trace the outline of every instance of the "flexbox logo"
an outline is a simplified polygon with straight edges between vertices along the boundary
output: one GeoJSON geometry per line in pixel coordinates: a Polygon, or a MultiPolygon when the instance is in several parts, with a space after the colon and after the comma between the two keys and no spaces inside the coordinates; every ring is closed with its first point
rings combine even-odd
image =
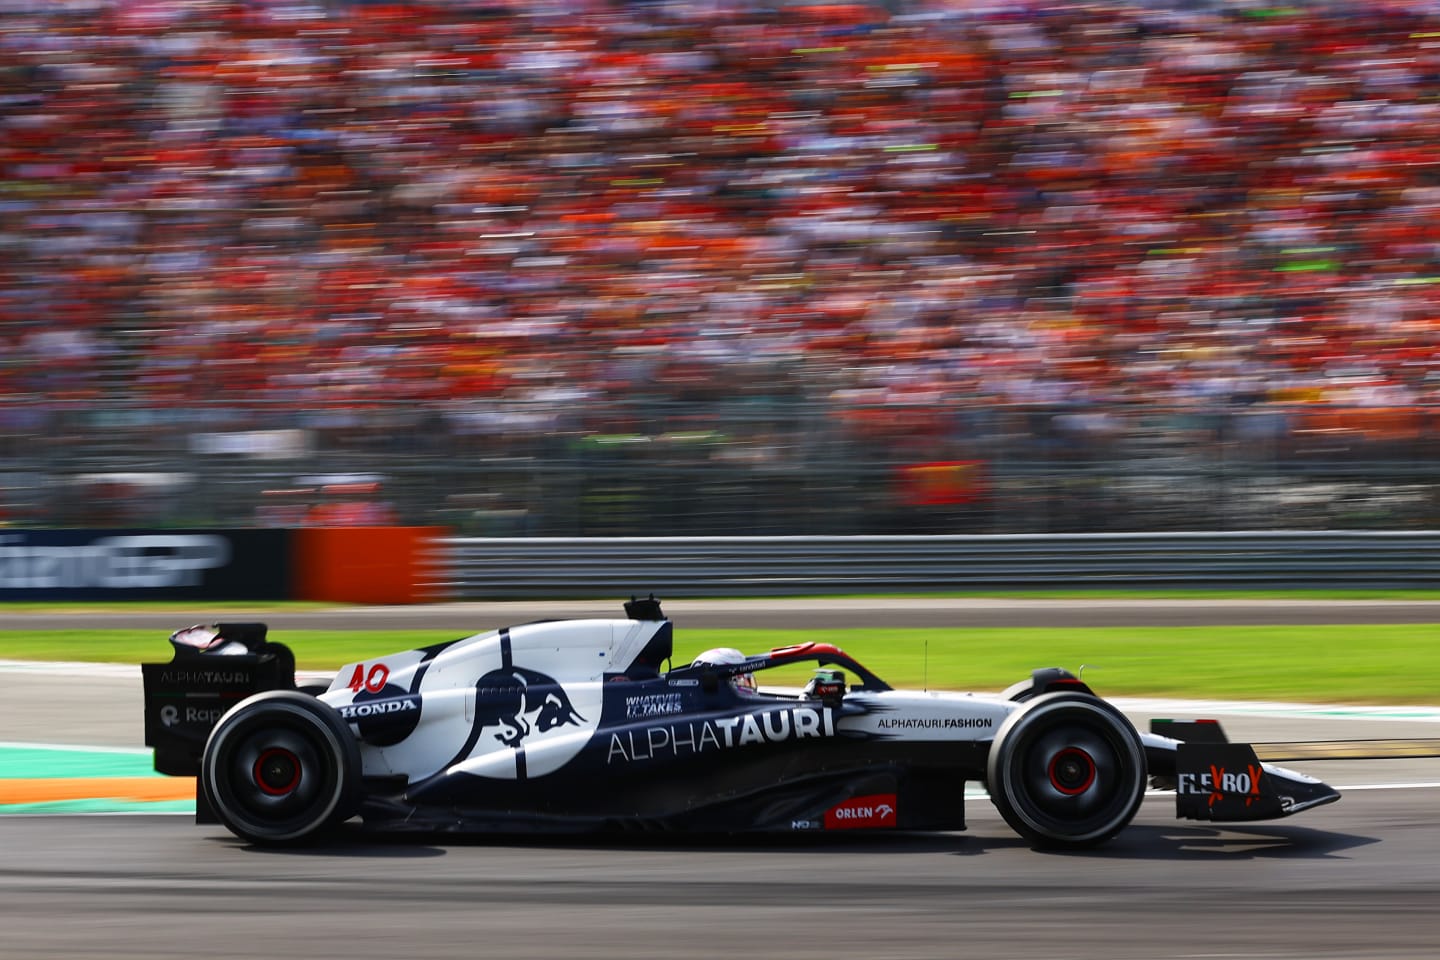
{"type": "Polygon", "coordinates": [[[1182,773],[1178,779],[1177,792],[1182,795],[1208,795],[1207,805],[1212,807],[1229,796],[1243,796],[1245,805],[1250,806],[1254,800],[1260,798],[1263,770],[1259,765],[1248,764],[1243,772],[1229,771],[1223,767],[1212,764],[1208,773],[1182,773]]]}

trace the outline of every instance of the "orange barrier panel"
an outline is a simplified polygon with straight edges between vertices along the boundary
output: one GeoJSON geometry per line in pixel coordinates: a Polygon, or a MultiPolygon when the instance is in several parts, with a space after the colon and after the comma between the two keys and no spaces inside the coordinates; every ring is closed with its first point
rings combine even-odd
{"type": "Polygon", "coordinates": [[[196,778],[142,777],[77,777],[68,778],[0,779],[0,804],[42,803],[90,799],[112,799],[132,801],[154,801],[193,800],[196,795],[196,778]]]}
{"type": "Polygon", "coordinates": [[[1352,433],[1371,441],[1410,441],[1424,436],[1430,423],[1426,410],[1418,406],[1370,407],[1347,407],[1319,405],[1302,410],[1297,430],[1303,432],[1352,433]]]}
{"type": "Polygon", "coordinates": [[[292,560],[295,581],[293,595],[296,599],[347,603],[408,604],[440,599],[430,585],[436,580],[431,542],[447,534],[447,530],[437,527],[318,527],[295,529],[292,560]]]}
{"type": "Polygon", "coordinates": [[[918,507],[976,503],[988,494],[987,463],[981,460],[945,461],[907,465],[899,468],[898,494],[904,505],[918,507]]]}

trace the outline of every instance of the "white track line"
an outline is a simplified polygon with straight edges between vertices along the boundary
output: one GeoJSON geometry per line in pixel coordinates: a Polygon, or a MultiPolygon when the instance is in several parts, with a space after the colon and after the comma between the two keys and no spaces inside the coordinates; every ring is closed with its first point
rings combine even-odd
{"type": "Polygon", "coordinates": [[[129,755],[147,755],[152,751],[148,748],[142,747],[88,745],[36,742],[0,741],[0,749],[22,749],[85,753],[103,753],[129,755]]]}

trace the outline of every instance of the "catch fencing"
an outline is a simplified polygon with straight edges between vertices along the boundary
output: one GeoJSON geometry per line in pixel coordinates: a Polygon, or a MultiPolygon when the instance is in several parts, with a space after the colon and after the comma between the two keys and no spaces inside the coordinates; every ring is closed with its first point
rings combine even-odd
{"type": "Polygon", "coordinates": [[[456,599],[494,599],[510,597],[605,597],[652,592],[666,597],[814,595],[880,592],[933,592],[987,589],[1150,588],[1440,588],[1440,531],[1262,531],[1258,532],[809,537],[445,538],[435,541],[444,578],[434,592],[456,599]]]}

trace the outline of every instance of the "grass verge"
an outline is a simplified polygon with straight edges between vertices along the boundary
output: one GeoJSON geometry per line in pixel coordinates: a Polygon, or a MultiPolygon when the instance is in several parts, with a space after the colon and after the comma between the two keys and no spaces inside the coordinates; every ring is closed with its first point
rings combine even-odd
{"type": "MultiPolygon", "coordinates": [[[[1440,627],[1406,624],[1357,626],[1211,626],[1163,628],[930,628],[875,630],[689,630],[678,635],[674,663],[685,663],[703,648],[732,645],[749,653],[812,640],[837,644],[896,687],[966,690],[996,690],[1024,677],[1035,667],[1063,666],[1083,676],[1101,694],[1346,703],[1440,704],[1440,678],[1435,670],[1440,627]]],[[[129,663],[169,659],[169,647],[151,631],[127,629],[0,632],[0,659],[52,660],[129,663]]],[[[294,649],[301,670],[333,670],[342,665],[456,637],[452,631],[419,630],[358,632],[291,630],[281,639],[294,649]]],[[[761,683],[802,683],[806,673],[767,672],[761,683]]]]}

